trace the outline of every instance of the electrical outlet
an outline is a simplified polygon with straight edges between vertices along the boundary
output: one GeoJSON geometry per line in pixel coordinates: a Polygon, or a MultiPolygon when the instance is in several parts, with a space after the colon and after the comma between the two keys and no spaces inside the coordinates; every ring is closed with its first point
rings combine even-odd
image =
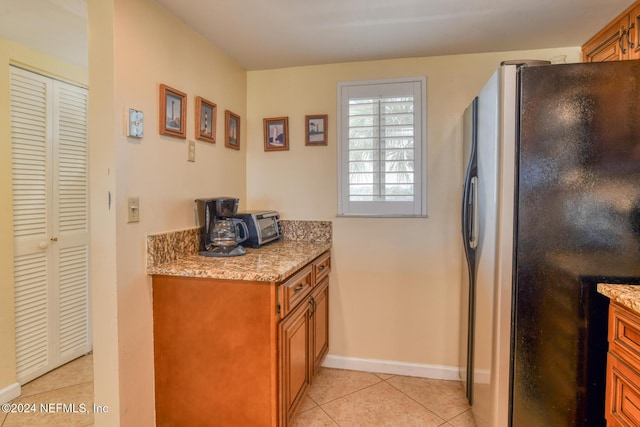
{"type": "Polygon", "coordinates": [[[139,197],[129,197],[127,206],[128,214],[128,223],[139,222],[140,214],[139,201],[139,197]]]}
{"type": "Polygon", "coordinates": [[[195,141],[193,140],[188,140],[188,161],[193,162],[195,162],[195,141]]]}

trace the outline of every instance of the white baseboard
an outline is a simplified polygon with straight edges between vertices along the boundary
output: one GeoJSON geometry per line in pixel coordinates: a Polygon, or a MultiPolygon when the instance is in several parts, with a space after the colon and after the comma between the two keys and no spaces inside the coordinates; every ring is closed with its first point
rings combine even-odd
{"type": "Polygon", "coordinates": [[[20,384],[16,382],[4,388],[0,389],[0,404],[6,403],[20,396],[21,394],[21,388],[20,384]]]}
{"type": "Polygon", "coordinates": [[[328,354],[322,363],[322,367],[341,369],[379,373],[408,376],[445,380],[460,381],[459,368],[455,367],[440,365],[432,365],[372,359],[367,359],[339,356],[328,354]]]}

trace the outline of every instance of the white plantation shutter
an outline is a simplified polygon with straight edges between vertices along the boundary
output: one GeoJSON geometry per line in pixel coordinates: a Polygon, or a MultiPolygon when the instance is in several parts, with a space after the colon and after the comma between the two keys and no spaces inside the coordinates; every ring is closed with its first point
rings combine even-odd
{"type": "Polygon", "coordinates": [[[411,79],[344,83],[339,84],[339,127],[340,131],[339,146],[339,215],[380,216],[426,216],[426,150],[425,125],[426,119],[425,96],[426,78],[411,79]]]}
{"type": "Polygon", "coordinates": [[[87,117],[88,97],[87,90],[11,66],[11,132],[13,175],[13,202],[15,266],[16,338],[18,381],[24,383],[91,350],[88,301],[88,224],[87,117]]]}

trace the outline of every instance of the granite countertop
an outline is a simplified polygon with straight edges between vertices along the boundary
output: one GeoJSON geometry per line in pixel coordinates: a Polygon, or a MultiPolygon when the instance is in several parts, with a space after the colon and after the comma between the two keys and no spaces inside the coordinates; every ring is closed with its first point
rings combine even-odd
{"type": "Polygon", "coordinates": [[[640,315],[640,286],[634,285],[614,284],[598,283],[597,288],[598,292],[610,298],[612,302],[615,302],[631,310],[640,315]]]}
{"type": "Polygon", "coordinates": [[[247,254],[240,256],[223,258],[219,257],[208,257],[197,255],[188,255],[172,261],[147,267],[147,274],[218,279],[275,282],[281,282],[320,255],[331,248],[331,242],[319,242],[292,240],[280,240],[255,249],[247,247],[247,254]]]}

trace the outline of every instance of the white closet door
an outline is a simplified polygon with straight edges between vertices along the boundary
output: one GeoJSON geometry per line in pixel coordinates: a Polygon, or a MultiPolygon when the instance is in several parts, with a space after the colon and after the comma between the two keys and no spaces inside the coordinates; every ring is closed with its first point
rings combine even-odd
{"type": "Polygon", "coordinates": [[[60,82],[54,81],[54,96],[56,109],[54,124],[54,172],[53,176],[54,188],[54,222],[53,231],[58,240],[53,250],[58,250],[58,261],[55,266],[57,270],[54,275],[59,285],[58,293],[59,323],[58,336],[59,356],[64,363],[88,351],[89,340],[88,261],[89,230],[88,215],[88,176],[87,125],[88,103],[87,90],[60,82]]]}
{"type": "Polygon", "coordinates": [[[24,383],[89,351],[91,347],[89,319],[88,272],[88,228],[87,117],[88,95],[84,89],[11,66],[11,128],[13,167],[13,206],[15,262],[16,342],[18,381],[24,383]]]}

